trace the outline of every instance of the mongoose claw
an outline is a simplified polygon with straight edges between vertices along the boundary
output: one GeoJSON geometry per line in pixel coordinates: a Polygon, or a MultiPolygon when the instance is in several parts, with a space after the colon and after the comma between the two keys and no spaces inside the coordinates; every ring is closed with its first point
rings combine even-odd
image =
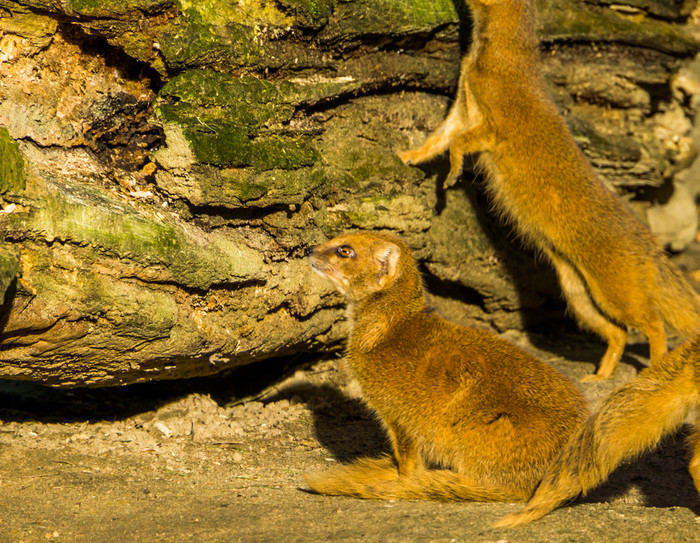
{"type": "Polygon", "coordinates": [[[407,150],[403,151],[397,151],[396,153],[403,163],[407,165],[414,165],[415,161],[414,158],[415,151],[411,150],[407,150]]]}

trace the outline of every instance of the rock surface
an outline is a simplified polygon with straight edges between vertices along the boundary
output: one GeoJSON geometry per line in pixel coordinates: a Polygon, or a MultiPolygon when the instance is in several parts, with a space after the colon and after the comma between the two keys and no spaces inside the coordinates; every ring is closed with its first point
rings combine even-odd
{"type": "MultiPolygon", "coordinates": [[[[349,228],[391,229],[404,235],[420,259],[435,303],[448,316],[505,329],[525,327],[561,311],[554,273],[531,256],[489,210],[489,204],[469,174],[455,190],[436,190],[447,166],[443,159],[421,169],[403,166],[393,151],[418,145],[443,117],[455,88],[462,46],[468,47],[469,14],[449,0],[287,0],[227,3],[180,0],[0,1],[0,224],[4,240],[0,248],[1,330],[0,377],[36,381],[57,386],[102,385],[212,374],[262,359],[336,348],[344,335],[342,299],[308,269],[302,249],[349,228]]],[[[690,3],[542,0],[538,2],[544,66],[553,93],[576,138],[601,175],[676,250],[683,249],[697,230],[696,114],[700,84],[698,21],[690,3]]]]}

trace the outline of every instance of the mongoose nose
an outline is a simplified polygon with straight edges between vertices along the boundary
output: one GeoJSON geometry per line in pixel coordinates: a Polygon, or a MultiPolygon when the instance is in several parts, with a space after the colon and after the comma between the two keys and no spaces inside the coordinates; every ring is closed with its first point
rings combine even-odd
{"type": "Polygon", "coordinates": [[[310,256],[313,252],[314,248],[313,246],[309,246],[304,249],[304,254],[306,257],[310,256]]]}

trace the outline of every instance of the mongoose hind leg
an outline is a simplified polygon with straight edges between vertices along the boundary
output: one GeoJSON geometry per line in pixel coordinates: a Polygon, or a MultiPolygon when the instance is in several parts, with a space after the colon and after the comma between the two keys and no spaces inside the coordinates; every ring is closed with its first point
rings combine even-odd
{"type": "Polygon", "coordinates": [[[612,375],[623,353],[627,338],[627,331],[604,316],[593,302],[584,282],[577,270],[563,258],[552,251],[545,251],[554,265],[558,274],[561,287],[570,308],[579,322],[604,338],[607,342],[607,348],[599,363],[596,373],[586,376],[580,380],[586,382],[607,379],[612,375]]]}

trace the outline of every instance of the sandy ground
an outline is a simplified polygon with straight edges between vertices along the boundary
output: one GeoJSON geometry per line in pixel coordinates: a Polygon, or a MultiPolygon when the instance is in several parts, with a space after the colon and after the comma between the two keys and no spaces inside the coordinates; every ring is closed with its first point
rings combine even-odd
{"type": "MultiPolygon", "coordinates": [[[[610,481],[589,496],[528,526],[510,530],[492,530],[490,524],[519,505],[510,504],[437,503],[416,501],[372,501],[315,495],[305,491],[302,474],[362,455],[377,455],[388,449],[382,432],[357,398],[357,391],[341,358],[303,364],[276,384],[261,391],[241,391],[234,386],[242,376],[107,389],[59,391],[21,383],[0,382],[0,542],[68,541],[95,542],[121,541],[272,542],[284,541],[453,542],[565,542],[636,541],[663,542],[700,541],[700,502],[688,472],[682,433],[665,441],[658,450],[618,470],[610,481]],[[249,400],[234,405],[246,393],[249,400]]],[[[506,337],[533,350],[576,379],[591,371],[604,346],[588,337],[570,331],[551,338],[507,332],[506,337]]],[[[644,362],[645,345],[632,345],[612,382],[581,386],[594,404],[614,386],[631,378],[644,362]]],[[[257,369],[263,382],[281,369],[272,363],[257,369]]]]}

